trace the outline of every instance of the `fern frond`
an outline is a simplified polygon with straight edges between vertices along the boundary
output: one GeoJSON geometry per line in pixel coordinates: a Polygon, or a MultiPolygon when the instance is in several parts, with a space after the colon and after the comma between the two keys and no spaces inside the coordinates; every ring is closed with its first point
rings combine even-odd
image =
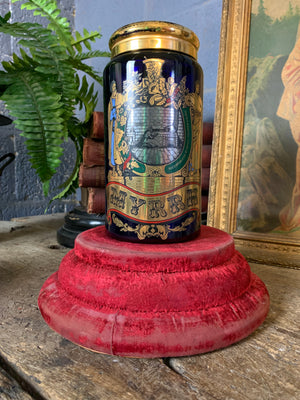
{"type": "Polygon", "coordinates": [[[101,85],[103,84],[103,80],[99,73],[95,71],[92,67],[84,63],[79,60],[74,58],[70,58],[68,62],[73,66],[76,70],[81,71],[88,75],[96,81],[101,85]]]}
{"type": "MultiPolygon", "coordinates": [[[[64,190],[54,198],[62,198],[75,191],[78,186],[78,171],[83,149],[83,138],[87,132],[87,127],[90,122],[92,113],[96,106],[97,94],[94,90],[94,84],[89,85],[85,76],[80,81],[76,71],[81,71],[93,78],[102,85],[102,79],[94,69],[83,62],[87,59],[94,57],[110,56],[109,52],[91,51],[91,43],[102,35],[97,31],[89,32],[85,29],[82,34],[77,32],[73,38],[67,19],[60,16],[60,11],[55,0],[23,0],[21,9],[33,10],[34,14],[46,17],[49,23],[46,28],[39,24],[27,23],[9,23],[10,13],[0,18],[0,31],[17,38],[20,46],[20,55],[13,54],[11,62],[1,62],[4,70],[0,72],[0,98],[4,100],[10,112],[16,119],[15,123],[26,139],[26,144],[32,165],[36,170],[42,182],[45,195],[48,193],[50,180],[60,162],[60,157],[63,151],[61,147],[64,138],[69,137],[76,145],[77,157],[74,169],[70,177],[63,185],[64,190]],[[73,116],[76,104],[85,109],[85,121],[79,121],[73,116]],[[87,48],[87,52],[82,51],[83,46],[87,48]]],[[[15,3],[22,0],[11,0],[15,3]]]]}
{"type": "Polygon", "coordinates": [[[29,48],[32,55],[36,60],[41,62],[50,66],[54,64],[59,60],[67,58],[66,49],[59,42],[49,29],[45,28],[39,24],[33,23],[23,23],[19,22],[15,23],[0,23],[0,32],[7,34],[14,37],[19,38],[18,44],[25,47],[29,48]],[[38,57],[44,57],[40,60],[38,57]]]}
{"type": "Polygon", "coordinates": [[[45,195],[47,195],[47,187],[50,180],[60,163],[59,157],[63,154],[60,146],[63,140],[63,136],[66,136],[62,115],[62,106],[60,102],[60,97],[43,78],[37,74],[23,71],[19,73],[19,79],[9,86],[1,98],[6,104],[10,111],[11,115],[17,118],[15,124],[18,129],[22,130],[22,134],[26,139],[26,144],[32,165],[35,169],[44,185],[45,195]]]}
{"type": "MultiPolygon", "coordinates": [[[[7,34],[20,39],[18,42],[19,45],[29,48],[32,58],[36,63],[46,67],[47,69],[47,74],[51,74],[59,73],[59,66],[60,62],[65,60],[69,57],[66,53],[66,48],[59,43],[54,35],[48,29],[43,27],[39,24],[27,23],[9,23],[1,24],[0,22],[0,32],[7,34]]],[[[23,59],[28,57],[22,48],[20,48],[23,59]]]]}
{"type": "Polygon", "coordinates": [[[74,60],[84,61],[84,60],[93,58],[104,57],[111,57],[111,53],[106,51],[102,51],[96,50],[95,51],[91,51],[82,53],[78,53],[75,55],[73,57],[74,60]]]}
{"type": "Polygon", "coordinates": [[[7,89],[8,85],[6,84],[1,84],[0,82],[0,99],[3,94],[7,89]]]}
{"type": "MultiPolygon", "coordinates": [[[[49,30],[52,30],[56,33],[60,40],[60,43],[67,46],[68,50],[72,53],[72,48],[71,43],[72,37],[71,32],[70,25],[66,18],[59,16],[61,11],[57,8],[57,4],[55,0],[26,0],[26,2],[21,5],[21,9],[34,10],[34,15],[39,15],[47,18],[49,22],[48,27],[49,30]]],[[[22,0],[12,0],[13,3],[17,2],[22,0]]]]}
{"type": "Polygon", "coordinates": [[[0,32],[7,33],[14,37],[21,38],[17,44],[29,48],[32,58],[27,55],[25,51],[21,49],[22,58],[18,57],[14,55],[12,63],[3,62],[3,67],[7,70],[13,68],[16,70],[24,68],[28,70],[32,68],[45,75],[47,80],[52,80],[53,87],[62,97],[61,102],[65,110],[65,118],[66,120],[73,114],[75,106],[74,98],[76,97],[77,89],[75,82],[75,72],[72,67],[67,61],[69,57],[65,47],[59,43],[56,36],[48,29],[38,24],[26,23],[0,24],[0,32]]]}
{"type": "Polygon", "coordinates": [[[98,94],[97,92],[94,92],[94,83],[90,85],[89,84],[86,78],[86,76],[83,76],[81,83],[81,84],[77,98],[77,101],[79,105],[79,107],[80,111],[84,106],[85,110],[85,118],[84,122],[88,122],[91,117],[93,112],[95,109],[97,104],[98,94]]]}
{"type": "Polygon", "coordinates": [[[74,167],[70,177],[58,188],[63,189],[59,194],[52,198],[49,204],[54,200],[64,198],[76,192],[76,190],[78,187],[78,182],[79,168],[82,161],[83,141],[83,137],[87,136],[88,128],[88,123],[83,123],[75,117],[71,117],[68,123],[69,136],[73,142],[75,146],[76,150],[76,159],[74,167]]]}
{"type": "Polygon", "coordinates": [[[8,12],[4,17],[0,16],[0,23],[6,23],[11,17],[11,12],[8,12]]]}
{"type": "Polygon", "coordinates": [[[24,51],[23,49],[20,49],[22,57],[18,57],[14,52],[13,57],[13,61],[7,62],[3,60],[2,65],[4,70],[0,71],[0,88],[1,86],[0,97],[4,93],[8,86],[12,84],[19,79],[19,75],[21,72],[25,72],[29,70],[34,70],[37,65],[24,51]]]}
{"type": "Polygon", "coordinates": [[[73,37],[72,43],[71,41],[72,46],[76,48],[77,51],[82,52],[82,48],[81,44],[84,44],[87,49],[91,51],[91,43],[89,42],[95,42],[96,38],[100,38],[103,36],[97,31],[88,32],[85,28],[83,32],[84,36],[82,36],[77,30],[75,33],[75,40],[73,37]]]}
{"type": "Polygon", "coordinates": [[[76,190],[78,187],[78,183],[79,167],[82,160],[81,153],[82,152],[77,151],[77,155],[75,165],[72,172],[70,176],[70,177],[59,187],[64,189],[58,194],[51,199],[48,205],[48,206],[55,200],[64,198],[76,192],[76,190]]]}
{"type": "Polygon", "coordinates": [[[82,153],[83,149],[84,138],[88,135],[90,124],[90,120],[88,124],[79,120],[74,116],[69,120],[68,125],[69,138],[74,142],[76,149],[82,153]]]}

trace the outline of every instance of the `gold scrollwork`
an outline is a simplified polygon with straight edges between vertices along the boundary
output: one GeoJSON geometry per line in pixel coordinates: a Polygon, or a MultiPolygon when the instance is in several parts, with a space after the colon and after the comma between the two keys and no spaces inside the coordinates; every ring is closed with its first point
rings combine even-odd
{"type": "MultiPolygon", "coordinates": [[[[164,108],[173,108],[177,110],[185,108],[190,110],[192,129],[192,143],[197,147],[200,142],[201,132],[202,104],[200,83],[196,82],[195,93],[190,92],[186,85],[187,76],[184,76],[177,84],[173,77],[165,78],[162,74],[162,68],[165,60],[153,58],[144,60],[146,71],[146,77],[134,70],[123,84],[123,93],[117,92],[116,82],[112,82],[111,90],[112,90],[108,113],[111,120],[109,124],[109,148],[111,151],[110,164],[112,168],[110,175],[114,178],[121,175],[120,168],[127,171],[132,170],[136,174],[145,176],[149,176],[149,166],[142,161],[137,159],[131,152],[130,136],[126,134],[126,125],[133,109],[140,105],[151,107],[156,106],[164,108]]],[[[193,151],[188,160],[189,163],[197,163],[195,156],[193,151]]],[[[160,176],[164,176],[164,164],[157,168],[160,176]]]]}
{"type": "Polygon", "coordinates": [[[128,232],[132,232],[136,233],[139,240],[143,240],[147,238],[161,238],[162,240],[166,240],[169,232],[179,232],[186,231],[187,227],[196,219],[196,215],[195,213],[183,221],[180,225],[172,229],[170,225],[154,224],[147,225],[143,224],[138,224],[135,228],[131,226],[127,223],[122,222],[114,213],[112,216],[112,220],[115,225],[121,230],[119,231],[128,232]]]}

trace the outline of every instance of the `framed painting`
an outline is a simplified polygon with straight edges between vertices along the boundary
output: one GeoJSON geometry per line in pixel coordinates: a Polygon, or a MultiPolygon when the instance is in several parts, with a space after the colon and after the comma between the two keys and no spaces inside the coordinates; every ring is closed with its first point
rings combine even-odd
{"type": "Polygon", "coordinates": [[[208,225],[224,230],[233,235],[236,247],[248,260],[257,262],[296,268],[300,268],[300,0],[291,0],[287,2],[280,0],[224,0],[222,18],[215,119],[210,184],[210,193],[208,211],[208,225]]]}

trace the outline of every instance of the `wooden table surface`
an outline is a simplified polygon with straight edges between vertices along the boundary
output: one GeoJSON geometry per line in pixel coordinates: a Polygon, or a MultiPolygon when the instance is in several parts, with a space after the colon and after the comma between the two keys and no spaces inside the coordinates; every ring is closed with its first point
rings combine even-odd
{"type": "Polygon", "coordinates": [[[56,231],[63,223],[63,215],[57,215],[24,218],[11,222],[0,222],[0,399],[83,400],[130,399],[157,400],[230,399],[239,400],[300,399],[300,361],[299,328],[300,270],[251,264],[251,268],[267,285],[271,299],[271,308],[265,323],[246,339],[228,348],[197,356],[165,359],[133,359],[97,354],[74,345],[51,330],[42,318],[37,306],[37,299],[40,288],[48,276],[58,269],[61,259],[68,250],[56,243],[56,231]]]}

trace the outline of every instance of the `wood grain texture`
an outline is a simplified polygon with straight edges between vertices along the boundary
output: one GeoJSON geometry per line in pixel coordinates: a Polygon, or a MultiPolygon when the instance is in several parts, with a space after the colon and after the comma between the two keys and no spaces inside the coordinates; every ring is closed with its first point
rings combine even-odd
{"type": "Polygon", "coordinates": [[[0,399],[3,400],[33,400],[33,398],[21,388],[21,386],[11,377],[1,368],[0,369],[0,399]]]}
{"type": "Polygon", "coordinates": [[[174,370],[188,379],[195,388],[203,388],[216,399],[220,400],[227,399],[242,400],[249,399],[288,400],[299,399],[300,389],[299,373],[300,367],[300,312],[299,308],[300,296],[300,271],[263,265],[252,264],[251,268],[266,284],[270,293],[271,303],[269,315],[262,326],[246,339],[226,349],[199,356],[171,359],[170,364],[174,370]]]}
{"type": "Polygon", "coordinates": [[[37,306],[37,299],[40,288],[48,276],[58,269],[61,259],[69,250],[58,245],[56,241],[56,231],[63,223],[63,215],[22,218],[16,222],[8,223],[0,230],[0,356],[5,364],[12,369],[25,384],[31,386],[42,399],[57,400],[96,400],[117,399],[158,400],[177,399],[181,400],[214,399],[213,395],[208,394],[203,398],[203,388],[191,384],[190,380],[176,373],[160,359],[147,360],[122,358],[93,353],[69,342],[51,330],[42,318],[37,306]]]}
{"type": "MultiPolygon", "coordinates": [[[[169,359],[166,363],[158,359],[148,360],[123,358],[92,353],[69,342],[51,330],[43,320],[37,307],[37,298],[40,288],[47,277],[58,269],[61,259],[69,251],[56,243],[56,231],[63,223],[63,214],[54,216],[30,217],[0,224],[0,358],[26,386],[34,389],[35,398],[54,400],[134,399],[149,400],[239,399],[296,400],[300,391],[298,375],[299,367],[299,325],[300,270],[252,264],[252,270],[267,284],[271,299],[271,308],[265,323],[255,332],[246,339],[228,348],[199,356],[169,359]]],[[[21,389],[7,374],[0,371],[0,381],[7,393],[0,398],[29,400],[26,392],[23,397],[16,397],[21,389]]]]}

